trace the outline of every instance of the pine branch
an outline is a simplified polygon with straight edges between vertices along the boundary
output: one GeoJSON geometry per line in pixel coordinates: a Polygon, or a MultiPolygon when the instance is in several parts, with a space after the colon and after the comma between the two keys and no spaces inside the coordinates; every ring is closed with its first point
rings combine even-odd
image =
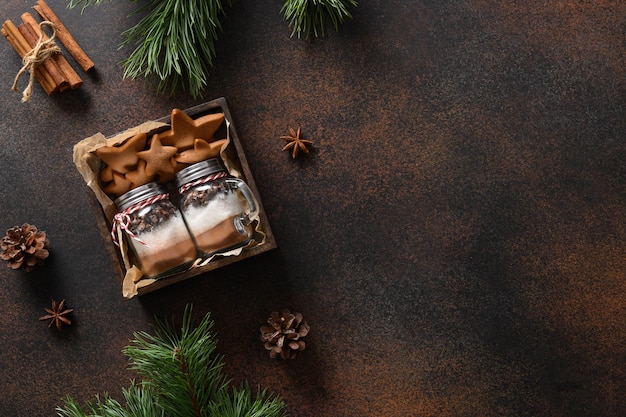
{"type": "MultiPolygon", "coordinates": [[[[148,82],[156,75],[158,92],[164,92],[168,90],[173,94],[179,85],[188,90],[194,98],[200,95],[207,84],[207,80],[215,55],[215,46],[221,27],[220,17],[224,14],[224,3],[230,4],[230,0],[147,0],[131,14],[143,16],[139,22],[121,33],[122,41],[119,48],[134,47],[129,56],[121,62],[124,69],[124,78],[135,79],[143,77],[148,82]]],[[[83,10],[88,6],[101,4],[104,0],[69,0],[68,7],[81,6],[83,10]]]]}
{"type": "MultiPolygon", "coordinates": [[[[156,77],[157,83],[157,91],[162,92],[169,90],[172,95],[180,84],[195,98],[201,94],[207,85],[207,78],[216,54],[215,46],[221,27],[220,17],[224,15],[224,3],[230,4],[230,0],[144,0],[143,4],[133,14],[143,16],[139,22],[123,32],[120,48],[129,47],[134,48],[128,57],[121,62],[124,69],[123,77],[134,80],[143,77],[148,83],[156,77]]],[[[292,29],[291,35],[304,36],[308,38],[313,34],[317,38],[325,35],[327,23],[339,31],[339,24],[352,17],[348,8],[357,6],[357,0],[285,0],[281,11],[292,29]]],[[[81,6],[82,10],[89,6],[102,4],[105,0],[67,0],[70,8],[81,6]]]]}
{"type": "Polygon", "coordinates": [[[257,389],[256,395],[253,395],[248,383],[244,383],[238,388],[233,388],[231,396],[226,393],[221,393],[222,400],[213,402],[209,408],[207,415],[211,416],[230,417],[285,417],[284,404],[280,398],[269,398],[266,390],[257,389]]]}
{"type": "Polygon", "coordinates": [[[140,383],[132,383],[128,389],[123,390],[125,406],[107,395],[101,398],[97,397],[83,407],[71,397],[65,399],[62,406],[57,408],[58,417],[205,417],[213,416],[228,417],[284,417],[284,403],[278,398],[270,398],[265,391],[259,389],[255,397],[245,382],[240,389],[232,389],[223,371],[224,362],[221,356],[215,354],[216,343],[212,328],[213,324],[208,313],[196,327],[192,327],[191,310],[189,306],[184,313],[180,331],[176,331],[172,324],[157,320],[153,334],[142,332],[135,333],[132,342],[124,350],[130,360],[130,368],[136,370],[143,379],[140,383]]]}
{"type": "Polygon", "coordinates": [[[64,404],[65,408],[57,407],[58,416],[65,417],[93,417],[97,416],[108,417],[129,417],[133,415],[123,413],[125,412],[121,404],[107,395],[105,395],[102,399],[98,396],[86,404],[86,410],[83,410],[76,400],[69,397],[64,400],[64,404]]]}
{"type": "Polygon", "coordinates": [[[119,417],[145,417],[149,416],[158,417],[165,417],[165,412],[159,405],[159,400],[154,390],[144,384],[138,385],[132,382],[131,386],[123,391],[124,398],[126,402],[126,408],[123,413],[119,413],[119,417]]]}
{"type": "Polygon", "coordinates": [[[123,350],[131,360],[131,369],[135,369],[158,392],[161,399],[160,404],[169,416],[201,416],[201,406],[208,404],[217,393],[227,388],[228,382],[223,372],[223,357],[214,354],[216,343],[211,329],[213,324],[207,315],[195,329],[191,325],[191,309],[187,309],[184,314],[181,332],[177,333],[171,324],[161,321],[157,321],[155,336],[144,332],[136,333],[130,345],[123,350]]]}
{"type": "Polygon", "coordinates": [[[123,61],[125,78],[135,79],[141,77],[147,78],[154,74],[159,80],[157,90],[162,92],[169,89],[172,94],[178,85],[185,80],[190,93],[194,97],[198,96],[206,86],[208,74],[215,56],[215,45],[221,26],[219,19],[223,12],[222,0],[148,0],[134,14],[146,14],[137,24],[122,33],[123,41],[120,47],[136,45],[128,58],[123,61]]]}
{"type": "Polygon", "coordinates": [[[339,24],[352,17],[348,8],[357,6],[357,0],[286,0],[281,10],[285,19],[289,21],[292,28],[291,37],[295,34],[300,38],[303,33],[308,39],[312,33],[316,38],[325,36],[325,30],[328,18],[337,32],[339,29],[339,24]]]}

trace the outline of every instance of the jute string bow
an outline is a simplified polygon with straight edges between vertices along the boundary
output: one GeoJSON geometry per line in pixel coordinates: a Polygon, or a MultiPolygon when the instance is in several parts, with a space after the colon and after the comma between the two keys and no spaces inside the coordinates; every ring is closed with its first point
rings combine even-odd
{"type": "Polygon", "coordinates": [[[22,74],[27,71],[30,73],[29,82],[23,93],[22,102],[28,101],[30,97],[35,78],[35,69],[47,59],[58,53],[61,53],[61,51],[54,41],[56,34],[57,28],[55,24],[49,21],[43,21],[39,23],[40,32],[38,41],[34,48],[25,54],[22,60],[23,66],[16,76],[11,90],[18,92],[17,85],[22,74]],[[45,35],[43,30],[44,26],[49,26],[52,30],[52,35],[46,40],[44,40],[45,35]]]}

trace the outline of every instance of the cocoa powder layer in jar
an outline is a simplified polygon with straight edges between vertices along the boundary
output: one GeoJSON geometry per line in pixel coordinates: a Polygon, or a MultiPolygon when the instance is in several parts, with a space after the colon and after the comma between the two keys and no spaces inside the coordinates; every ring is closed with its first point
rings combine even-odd
{"type": "Polygon", "coordinates": [[[224,251],[245,245],[248,242],[252,232],[252,226],[247,226],[243,234],[238,231],[235,226],[235,215],[225,219],[211,228],[195,234],[194,235],[198,248],[203,252],[208,254],[220,251],[224,251]]]}

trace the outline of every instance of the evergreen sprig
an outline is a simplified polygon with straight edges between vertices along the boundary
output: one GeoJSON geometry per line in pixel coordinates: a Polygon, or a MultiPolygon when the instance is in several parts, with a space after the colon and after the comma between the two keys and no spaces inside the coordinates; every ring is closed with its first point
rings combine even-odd
{"type": "MultiPolygon", "coordinates": [[[[216,54],[215,46],[221,27],[220,17],[224,16],[224,4],[230,4],[230,0],[144,0],[142,5],[132,14],[143,16],[138,23],[123,32],[120,47],[134,47],[129,56],[123,60],[124,78],[135,79],[142,77],[149,82],[154,75],[158,81],[157,91],[163,92],[169,89],[172,94],[180,84],[194,97],[200,96],[207,84],[207,78],[216,54]]],[[[325,37],[326,27],[330,23],[338,32],[339,24],[352,17],[349,8],[358,6],[357,0],[285,0],[281,12],[292,29],[291,36],[325,37]]],[[[102,4],[105,0],[67,0],[69,8],[80,7],[84,9],[89,6],[102,4]]]]}
{"type": "Polygon", "coordinates": [[[61,417],[161,417],[165,417],[163,409],[159,407],[157,395],[149,388],[139,385],[133,383],[128,389],[124,389],[123,393],[126,404],[124,407],[121,403],[107,395],[101,397],[97,396],[92,400],[86,403],[84,408],[74,399],[68,396],[64,401],[64,407],[57,407],[57,415],[61,417]]]}
{"type": "Polygon", "coordinates": [[[286,0],[281,10],[285,19],[289,21],[292,28],[292,37],[295,33],[299,39],[303,34],[308,38],[313,34],[316,38],[324,36],[328,18],[337,32],[339,29],[339,24],[352,17],[349,8],[357,6],[357,0],[286,0]]]}
{"type": "MultiPolygon", "coordinates": [[[[142,16],[138,23],[123,32],[120,48],[129,47],[134,48],[128,57],[122,61],[124,72],[124,78],[135,79],[142,77],[149,82],[155,74],[158,80],[157,91],[162,92],[169,90],[172,94],[179,85],[188,90],[194,98],[200,95],[206,86],[207,78],[215,56],[215,43],[221,30],[220,17],[224,16],[224,3],[230,0],[147,0],[131,14],[142,16]]],[[[68,7],[100,5],[104,0],[69,0],[68,7]]]]}
{"type": "Polygon", "coordinates": [[[196,328],[192,327],[190,314],[184,314],[181,332],[177,333],[171,324],[165,321],[157,321],[155,335],[144,332],[136,333],[131,345],[123,350],[132,363],[131,368],[137,371],[161,395],[160,403],[167,415],[200,416],[202,407],[210,403],[217,393],[227,388],[228,383],[222,369],[224,365],[222,357],[214,354],[216,344],[213,333],[211,332],[212,322],[204,319],[196,328]]]}
{"type": "Polygon", "coordinates": [[[186,80],[190,94],[195,98],[206,88],[207,78],[215,56],[215,46],[221,26],[220,17],[223,13],[223,5],[221,0],[149,0],[134,13],[140,14],[146,13],[144,17],[134,26],[122,33],[123,41],[121,46],[136,45],[136,47],[128,58],[123,61],[124,77],[135,79],[141,76],[148,77],[153,74],[158,75],[159,83],[157,89],[163,92],[169,87],[172,94],[181,81],[186,80]]]}
{"type": "Polygon", "coordinates": [[[233,388],[229,394],[225,391],[219,394],[222,399],[218,401],[213,401],[208,408],[207,416],[232,417],[281,417],[286,416],[284,409],[284,403],[276,398],[270,399],[266,390],[262,390],[258,388],[255,396],[251,395],[251,390],[248,384],[244,382],[239,388],[233,388]]]}
{"type": "Polygon", "coordinates": [[[101,397],[97,396],[83,407],[71,397],[66,398],[62,407],[57,408],[59,417],[207,417],[211,416],[230,417],[285,417],[284,404],[280,398],[269,396],[266,390],[258,389],[255,395],[246,382],[237,388],[232,387],[223,370],[223,356],[215,354],[216,343],[209,314],[204,317],[197,327],[192,327],[191,308],[186,308],[179,333],[170,322],[157,320],[153,334],[146,332],[135,333],[130,345],[123,350],[130,360],[130,368],[137,371],[143,379],[140,383],[132,382],[128,389],[123,390],[124,405],[107,395],[101,397]]]}

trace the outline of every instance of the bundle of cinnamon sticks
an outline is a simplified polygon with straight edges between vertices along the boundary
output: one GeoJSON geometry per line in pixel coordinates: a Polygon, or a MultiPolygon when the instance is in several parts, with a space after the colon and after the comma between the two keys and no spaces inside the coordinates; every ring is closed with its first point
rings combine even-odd
{"type": "MultiPolygon", "coordinates": [[[[35,77],[48,95],[61,91],[78,88],[84,82],[62,54],[55,54],[34,68],[35,77]]],[[[21,14],[22,23],[17,26],[9,19],[4,22],[0,31],[20,57],[24,57],[27,53],[35,48],[40,41],[49,39],[48,35],[42,30],[39,23],[29,12],[21,14]]],[[[57,16],[43,0],[37,0],[34,8],[44,21],[52,22],[56,29],[56,36],[71,55],[86,73],[94,68],[94,62],[89,58],[57,16]]]]}

